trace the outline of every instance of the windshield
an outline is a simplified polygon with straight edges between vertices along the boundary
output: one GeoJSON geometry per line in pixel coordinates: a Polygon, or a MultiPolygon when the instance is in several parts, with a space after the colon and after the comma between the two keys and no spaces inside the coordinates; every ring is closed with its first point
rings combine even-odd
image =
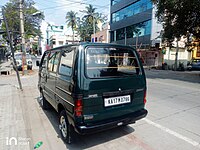
{"type": "MultiPolygon", "coordinates": [[[[22,54],[15,54],[15,59],[22,59],[22,54]]],[[[31,59],[31,55],[30,54],[26,54],[26,59],[31,59]]]]}
{"type": "Polygon", "coordinates": [[[135,53],[131,50],[130,49],[112,48],[103,48],[91,47],[87,49],[86,50],[86,60],[85,58],[86,64],[86,75],[90,78],[109,77],[113,77],[126,76],[135,75],[139,74],[140,69],[136,57],[135,53]]]}

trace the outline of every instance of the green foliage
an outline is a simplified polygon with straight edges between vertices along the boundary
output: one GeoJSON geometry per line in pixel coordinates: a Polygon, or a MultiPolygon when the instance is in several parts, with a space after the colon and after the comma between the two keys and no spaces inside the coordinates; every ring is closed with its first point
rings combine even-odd
{"type": "MultiPolygon", "coordinates": [[[[91,5],[89,5],[85,7],[85,10],[80,11],[83,12],[85,15],[81,18],[74,17],[76,18],[76,21],[71,21],[73,20],[72,17],[72,12],[68,12],[66,15],[70,17],[66,17],[68,25],[72,27],[72,22],[76,22],[75,24],[77,25],[76,30],[79,35],[80,35],[81,39],[81,41],[89,41],[91,40],[91,36],[94,32],[93,23],[95,24],[95,28],[96,32],[99,31],[98,25],[97,27],[98,22],[103,22],[107,21],[107,17],[102,15],[101,13],[96,12],[96,8],[95,8],[91,5]],[[71,17],[70,15],[71,13],[71,17]]],[[[73,11],[73,14],[77,15],[76,14],[78,13],[74,13],[73,11]]]]}
{"type": "Polygon", "coordinates": [[[83,41],[91,41],[91,36],[92,32],[90,32],[94,29],[90,26],[88,26],[88,24],[83,18],[81,21],[79,17],[78,20],[78,25],[77,23],[78,26],[76,30],[77,30],[77,33],[80,37],[82,42],[83,41]]]}
{"type": "Polygon", "coordinates": [[[85,14],[82,19],[85,23],[86,21],[87,26],[89,26],[89,31],[88,31],[91,37],[91,33],[92,35],[94,31],[93,30],[93,23],[94,21],[95,25],[96,32],[99,31],[98,25],[97,27],[98,22],[103,22],[107,20],[107,18],[101,14],[97,12],[96,13],[96,8],[95,8],[91,5],[89,5],[85,7],[85,10],[80,11],[84,13],[85,13],[85,14]]]}
{"type": "Polygon", "coordinates": [[[161,23],[163,23],[164,28],[164,32],[163,36],[166,40],[170,41],[173,40],[176,36],[176,38],[180,38],[182,36],[187,36],[188,34],[189,33],[193,35],[197,38],[200,38],[200,0],[152,0],[153,2],[157,7],[157,11],[156,15],[161,23]]]}
{"type": "MultiPolygon", "coordinates": [[[[34,36],[39,35],[40,37],[41,33],[41,32],[39,28],[40,26],[41,20],[45,19],[43,14],[33,16],[33,14],[39,11],[34,7],[34,1],[30,0],[24,0],[23,7],[24,16],[24,20],[25,24],[24,25],[25,33],[25,37],[27,38],[33,35],[34,36]]],[[[10,0],[5,6],[5,15],[8,23],[9,29],[15,33],[14,37],[15,36],[19,35],[20,31],[20,26],[19,9],[19,0],[10,0]]],[[[2,27],[5,31],[5,23],[3,23],[2,27]]]]}
{"type": "Polygon", "coordinates": [[[69,11],[71,12],[67,12],[66,16],[66,20],[68,27],[71,27],[73,31],[74,29],[75,31],[75,29],[77,25],[77,16],[76,18],[77,13],[73,11],[69,11]]]}
{"type": "Polygon", "coordinates": [[[69,11],[71,12],[67,12],[66,17],[66,21],[69,28],[70,26],[73,32],[73,42],[74,40],[74,30],[76,29],[77,23],[77,16],[76,18],[77,13],[73,11],[69,11]]]}

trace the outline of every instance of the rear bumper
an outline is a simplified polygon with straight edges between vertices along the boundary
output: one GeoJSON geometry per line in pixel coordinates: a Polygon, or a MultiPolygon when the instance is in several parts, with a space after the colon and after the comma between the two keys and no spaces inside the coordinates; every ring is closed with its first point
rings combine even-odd
{"type": "Polygon", "coordinates": [[[138,120],[144,118],[147,114],[148,113],[147,110],[143,109],[139,111],[137,111],[135,112],[121,117],[116,119],[109,122],[101,123],[89,126],[75,126],[75,130],[80,134],[84,135],[85,134],[89,134],[99,132],[105,130],[106,130],[117,127],[119,126],[128,124],[133,123],[138,120]]]}

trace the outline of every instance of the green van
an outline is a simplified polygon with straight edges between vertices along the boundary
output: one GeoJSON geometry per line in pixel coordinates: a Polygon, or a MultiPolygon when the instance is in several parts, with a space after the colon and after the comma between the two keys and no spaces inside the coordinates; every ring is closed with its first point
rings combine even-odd
{"type": "Polygon", "coordinates": [[[52,105],[59,114],[59,126],[62,137],[66,142],[70,143],[72,130],[80,134],[89,134],[132,123],[146,116],[148,111],[144,108],[146,101],[146,80],[144,71],[138,54],[135,49],[127,46],[113,44],[91,43],[81,43],[76,45],[68,45],[52,49],[45,52],[39,65],[39,79],[38,86],[41,96],[40,101],[43,109],[47,108],[48,104],[52,105]]]}

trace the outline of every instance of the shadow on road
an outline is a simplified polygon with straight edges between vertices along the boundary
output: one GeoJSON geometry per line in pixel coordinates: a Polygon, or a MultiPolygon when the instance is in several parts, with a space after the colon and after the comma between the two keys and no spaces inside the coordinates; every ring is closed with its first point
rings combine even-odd
{"type": "Polygon", "coordinates": [[[159,79],[167,79],[183,81],[193,83],[200,83],[200,71],[184,71],[182,72],[178,71],[174,72],[176,71],[166,70],[147,70],[146,68],[145,73],[147,78],[154,79],[158,78],[159,79]]]}
{"type": "MultiPolygon", "coordinates": [[[[135,131],[132,127],[128,126],[120,126],[122,127],[115,128],[105,131],[94,134],[86,135],[80,135],[76,134],[71,144],[69,144],[63,143],[65,144],[67,149],[81,149],[79,150],[90,148],[94,146],[102,144],[116,139],[127,135],[130,134],[135,131]]],[[[58,125],[58,119],[59,115],[58,114],[53,107],[49,106],[51,107],[47,110],[43,110],[45,114],[53,126],[58,135],[56,136],[61,139],[61,134],[58,125]]],[[[37,99],[37,100],[39,104],[39,96],[37,99]]]]}

